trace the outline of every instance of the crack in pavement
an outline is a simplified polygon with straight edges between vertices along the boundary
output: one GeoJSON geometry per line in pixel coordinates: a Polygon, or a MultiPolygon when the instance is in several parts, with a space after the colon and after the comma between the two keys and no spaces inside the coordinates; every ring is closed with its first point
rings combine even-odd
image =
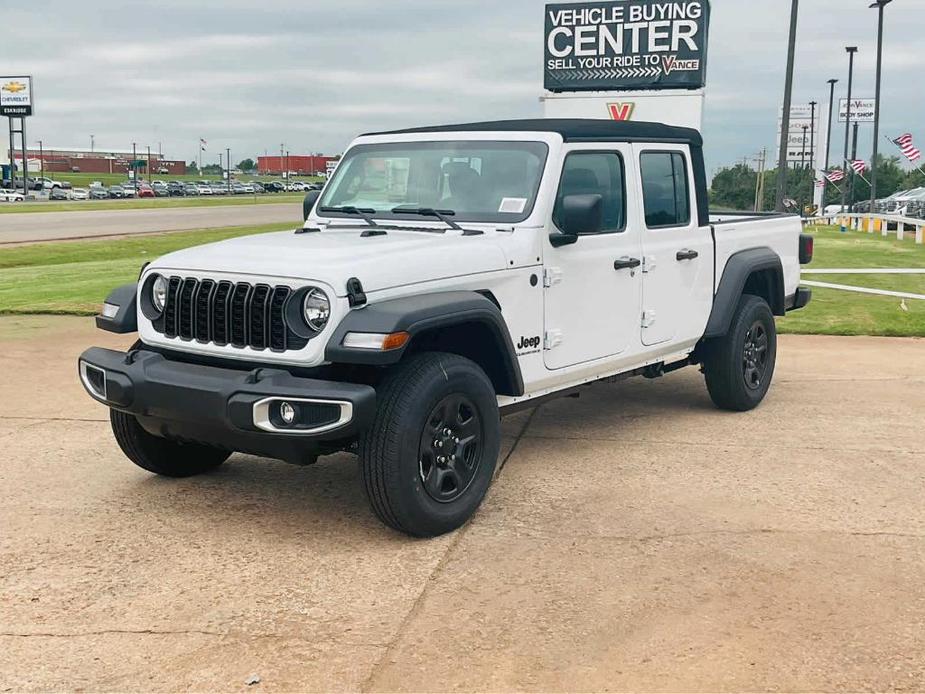
{"type": "Polygon", "coordinates": [[[835,448],[827,446],[797,446],[773,443],[751,444],[726,442],[720,443],[710,442],[662,440],[637,440],[622,438],[598,437],[589,435],[583,436],[540,434],[531,434],[524,437],[530,439],[572,441],[588,441],[634,445],[701,446],[699,447],[753,449],[757,448],[824,452],[849,453],[898,453],[914,455],[919,451],[899,447],[889,448],[868,447],[862,448],[835,448]]]}
{"type": "MultiPolygon", "coordinates": [[[[21,638],[75,638],[112,635],[143,635],[166,636],[200,635],[221,638],[235,638],[239,636],[236,632],[220,632],[194,629],[182,630],[130,629],[105,629],[100,630],[77,632],[0,632],[0,637],[21,638]]],[[[249,639],[274,639],[318,642],[322,641],[339,645],[378,648],[385,648],[388,644],[379,642],[354,641],[331,637],[320,639],[316,637],[303,637],[296,634],[256,633],[240,632],[240,638],[249,639]]]]}
{"type": "Polygon", "coordinates": [[[757,529],[731,530],[721,529],[636,536],[606,535],[585,533],[577,534],[540,533],[534,532],[516,533],[516,537],[520,539],[583,541],[606,541],[632,543],[649,543],[667,540],[697,537],[727,536],[789,535],[794,536],[817,535],[831,535],[851,537],[892,537],[904,539],[925,540],[925,534],[884,531],[851,531],[829,530],[808,531],[771,528],[759,528],[757,529]]]}
{"type": "MultiPolygon", "coordinates": [[[[459,544],[466,533],[477,519],[478,511],[476,516],[468,523],[458,530],[434,568],[424,580],[422,588],[402,620],[393,637],[386,645],[381,657],[371,666],[369,673],[360,686],[359,691],[364,692],[369,691],[373,681],[384,663],[413,619],[417,616],[430,587],[446,565],[452,552],[459,544]]],[[[514,453],[532,421],[539,407],[532,410],[518,433],[510,450],[499,463],[493,484],[497,483],[498,478],[505,465],[514,453]]]]}

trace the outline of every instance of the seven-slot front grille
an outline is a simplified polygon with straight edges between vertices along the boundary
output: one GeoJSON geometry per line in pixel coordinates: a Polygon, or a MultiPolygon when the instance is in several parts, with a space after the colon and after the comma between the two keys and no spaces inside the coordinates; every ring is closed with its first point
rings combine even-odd
{"type": "Polygon", "coordinates": [[[172,276],[168,281],[167,299],[163,313],[153,324],[155,329],[169,338],[178,338],[223,346],[248,347],[259,350],[269,349],[279,351],[302,349],[308,341],[289,330],[285,318],[286,301],[295,293],[290,287],[220,281],[172,276]]]}

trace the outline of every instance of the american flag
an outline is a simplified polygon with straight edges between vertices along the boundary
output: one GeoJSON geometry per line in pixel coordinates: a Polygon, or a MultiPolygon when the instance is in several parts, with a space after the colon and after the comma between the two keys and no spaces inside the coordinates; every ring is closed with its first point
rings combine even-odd
{"type": "Polygon", "coordinates": [[[818,188],[824,188],[826,183],[826,178],[821,178],[823,179],[820,179],[815,182],[815,186],[818,188]]]}
{"type": "Polygon", "coordinates": [[[866,162],[862,160],[854,160],[849,163],[851,167],[858,175],[862,175],[868,169],[866,162]]]}
{"type": "Polygon", "coordinates": [[[842,170],[838,169],[833,170],[824,174],[825,178],[830,182],[834,184],[844,179],[845,178],[845,174],[842,170]]]}
{"type": "Polygon", "coordinates": [[[911,162],[916,162],[921,158],[922,154],[920,150],[913,145],[913,135],[906,133],[897,138],[893,141],[900,149],[905,157],[911,162]]]}

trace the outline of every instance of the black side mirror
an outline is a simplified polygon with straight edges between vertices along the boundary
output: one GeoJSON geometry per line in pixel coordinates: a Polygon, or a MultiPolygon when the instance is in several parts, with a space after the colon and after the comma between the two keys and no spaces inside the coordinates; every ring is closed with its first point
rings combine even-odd
{"type": "Polygon", "coordinates": [[[303,221],[307,220],[307,219],[310,214],[312,209],[320,196],[321,192],[313,189],[306,194],[303,200],[303,221]]]}
{"type": "Polygon", "coordinates": [[[597,233],[601,230],[603,223],[603,200],[601,195],[597,194],[567,195],[562,200],[558,223],[562,233],[556,233],[550,234],[550,241],[554,248],[575,243],[580,235],[597,233]]]}

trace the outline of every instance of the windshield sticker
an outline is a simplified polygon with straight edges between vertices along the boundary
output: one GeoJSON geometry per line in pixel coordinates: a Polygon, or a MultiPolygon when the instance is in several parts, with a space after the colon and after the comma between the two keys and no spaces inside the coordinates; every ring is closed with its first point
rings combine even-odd
{"type": "Polygon", "coordinates": [[[505,213],[522,214],[526,206],[527,200],[526,198],[503,198],[500,204],[498,211],[501,213],[505,213]]]}

